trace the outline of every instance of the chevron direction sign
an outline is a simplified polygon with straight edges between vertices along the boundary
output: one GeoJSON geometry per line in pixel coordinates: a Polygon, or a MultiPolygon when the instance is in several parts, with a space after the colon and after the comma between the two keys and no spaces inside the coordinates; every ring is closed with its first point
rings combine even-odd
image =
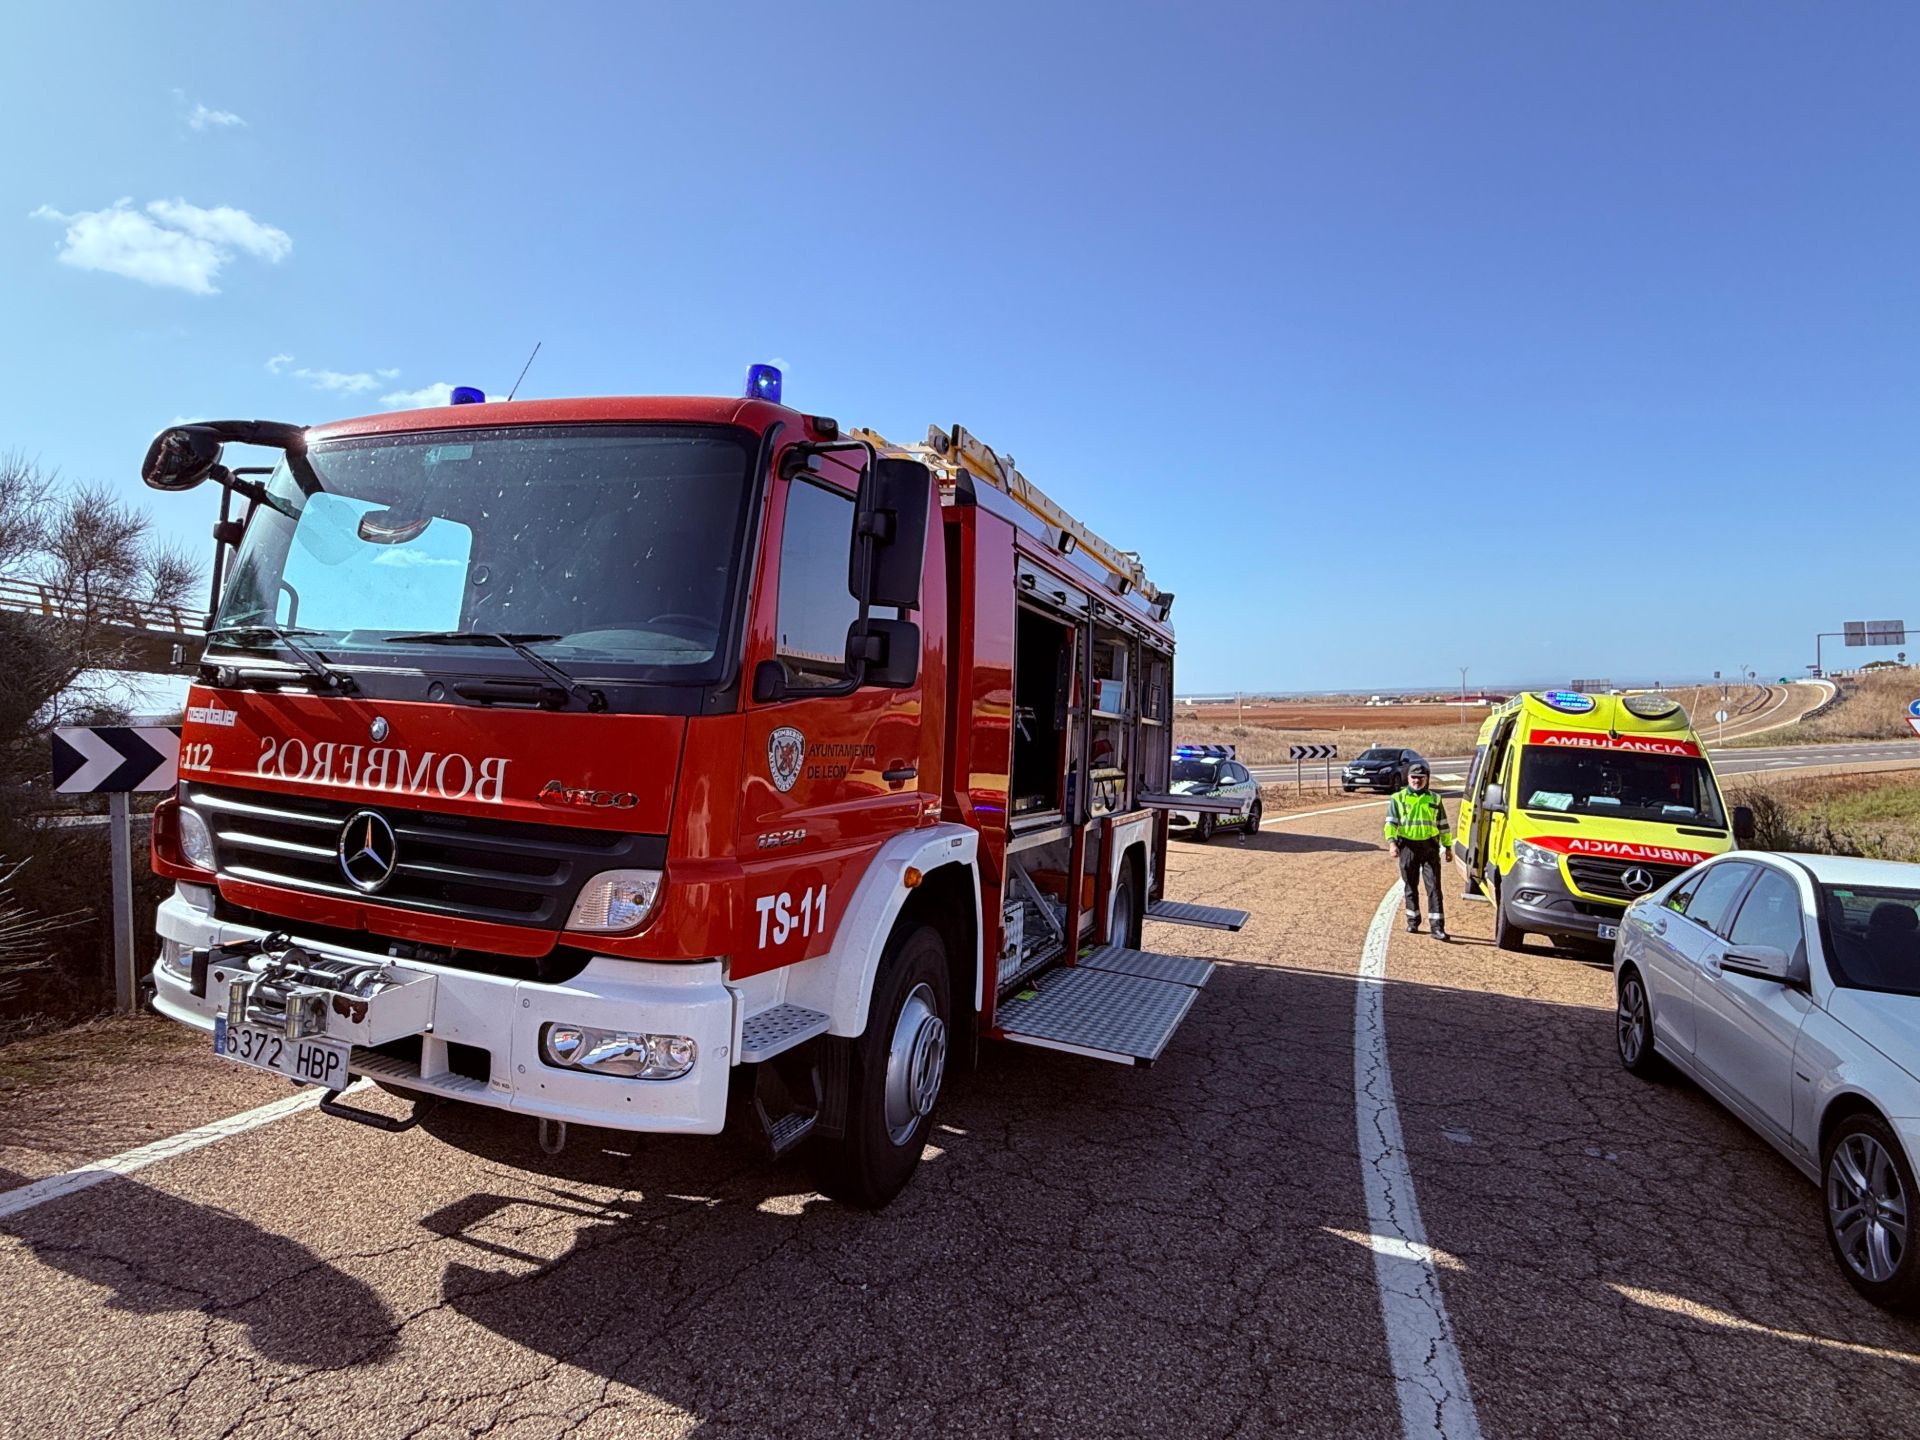
{"type": "Polygon", "coordinates": [[[1328,760],[1337,757],[1337,745],[1294,745],[1289,747],[1289,758],[1295,761],[1312,760],[1328,760]]]}
{"type": "Polygon", "coordinates": [[[53,737],[53,772],[57,793],[167,792],[176,786],[180,730],[174,727],[82,726],[56,728],[53,737]]]}

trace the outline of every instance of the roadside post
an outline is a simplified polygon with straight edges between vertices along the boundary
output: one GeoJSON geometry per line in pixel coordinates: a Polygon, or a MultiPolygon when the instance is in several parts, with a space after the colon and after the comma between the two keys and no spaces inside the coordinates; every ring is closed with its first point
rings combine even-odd
{"type": "Polygon", "coordinates": [[[1296,794],[1303,788],[1302,764],[1308,760],[1322,760],[1326,762],[1326,772],[1325,776],[1327,792],[1331,794],[1331,762],[1337,755],[1338,747],[1334,745],[1294,745],[1289,747],[1289,758],[1294,761],[1296,768],[1296,794]]]}
{"type": "Polygon", "coordinates": [[[117,1011],[128,1014],[135,1008],[136,984],[130,794],[172,791],[176,785],[180,730],[176,727],[85,726],[56,728],[52,742],[53,777],[57,794],[108,794],[109,800],[110,854],[114,972],[117,1011]]]}
{"type": "Polygon", "coordinates": [[[1716,739],[1716,745],[1724,742],[1724,726],[1729,717],[1729,711],[1723,707],[1715,711],[1715,718],[1718,729],[1716,739]]]}

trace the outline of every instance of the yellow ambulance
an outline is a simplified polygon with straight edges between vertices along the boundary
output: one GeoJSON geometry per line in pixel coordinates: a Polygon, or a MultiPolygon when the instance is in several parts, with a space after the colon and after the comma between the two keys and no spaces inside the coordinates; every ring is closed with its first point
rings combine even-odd
{"type": "Polygon", "coordinates": [[[1492,711],[1479,733],[1455,835],[1455,854],[1475,888],[1495,905],[1495,944],[1516,951],[1527,934],[1541,934],[1556,943],[1612,945],[1625,905],[1752,834],[1752,816],[1741,806],[1729,816],[1710,762],[1681,704],[1663,694],[1591,695],[1572,691],[1522,692],[1492,711]]]}

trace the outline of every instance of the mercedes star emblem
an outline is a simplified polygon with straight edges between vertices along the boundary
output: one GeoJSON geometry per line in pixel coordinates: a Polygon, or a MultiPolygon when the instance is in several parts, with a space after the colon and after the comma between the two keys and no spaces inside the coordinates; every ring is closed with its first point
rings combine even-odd
{"type": "Polygon", "coordinates": [[[1622,877],[1623,883],[1628,890],[1638,894],[1645,894],[1654,888],[1654,877],[1646,868],[1634,867],[1626,870],[1622,877]]]}
{"type": "Polygon", "coordinates": [[[376,743],[384,742],[388,736],[390,728],[388,722],[384,717],[376,716],[372,721],[370,727],[370,737],[376,743]]]}
{"type": "Polygon", "coordinates": [[[337,844],[337,852],[342,870],[349,883],[362,892],[371,893],[378,891],[392,878],[397,862],[397,844],[395,834],[389,822],[377,812],[368,810],[355,813],[343,824],[337,844]]]}

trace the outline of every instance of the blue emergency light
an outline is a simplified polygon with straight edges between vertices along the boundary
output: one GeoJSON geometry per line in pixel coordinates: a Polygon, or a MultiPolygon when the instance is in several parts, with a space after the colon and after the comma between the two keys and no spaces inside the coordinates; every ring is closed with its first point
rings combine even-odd
{"type": "Polygon", "coordinates": [[[750,366],[747,377],[746,398],[761,399],[779,404],[782,397],[782,374],[778,367],[770,364],[758,363],[750,366]]]}
{"type": "Polygon", "coordinates": [[[1225,759],[1230,760],[1236,758],[1236,747],[1232,745],[1206,744],[1182,744],[1175,749],[1176,758],[1199,759],[1225,759]]]}
{"type": "Polygon", "coordinates": [[[453,388],[450,399],[450,404],[454,405],[486,403],[486,397],[485,392],[476,387],[466,386],[458,386],[453,388]]]}

